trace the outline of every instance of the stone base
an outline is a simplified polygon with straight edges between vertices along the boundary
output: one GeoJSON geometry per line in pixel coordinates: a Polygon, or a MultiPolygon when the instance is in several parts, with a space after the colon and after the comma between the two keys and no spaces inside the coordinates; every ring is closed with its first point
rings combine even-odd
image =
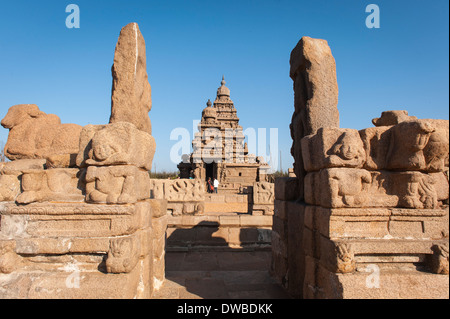
{"type": "Polygon", "coordinates": [[[0,274],[0,297],[3,299],[139,299],[150,298],[151,286],[147,276],[142,276],[149,265],[149,260],[142,260],[131,273],[117,274],[103,273],[95,270],[89,271],[76,271],[75,265],[72,267],[68,266],[59,268],[54,271],[34,271],[16,272],[9,274],[0,274]]]}
{"type": "Polygon", "coordinates": [[[309,265],[304,286],[304,298],[310,299],[314,298],[325,299],[449,299],[449,275],[440,275],[414,270],[401,270],[380,269],[378,279],[377,277],[377,268],[366,268],[366,272],[356,272],[348,274],[338,274],[330,272],[318,264],[314,272],[312,265],[309,265]],[[311,283],[311,275],[316,277],[316,286],[311,283]]]}
{"type": "Polygon", "coordinates": [[[154,291],[162,285],[158,283],[164,280],[164,243],[166,226],[165,209],[165,202],[157,200],[147,200],[128,205],[104,205],[80,203],[35,203],[24,206],[12,202],[0,204],[0,298],[28,299],[59,298],[87,298],[151,298],[154,291]]]}
{"type": "Polygon", "coordinates": [[[272,216],[255,216],[247,214],[224,213],[210,214],[190,216],[186,215],[180,216],[169,216],[168,220],[167,241],[167,250],[176,251],[219,249],[270,249],[272,228],[272,216]]]}

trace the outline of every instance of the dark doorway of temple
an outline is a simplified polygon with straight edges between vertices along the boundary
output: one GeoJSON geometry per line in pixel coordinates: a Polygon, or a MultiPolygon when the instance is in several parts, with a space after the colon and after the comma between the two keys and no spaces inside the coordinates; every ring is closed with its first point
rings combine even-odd
{"type": "Polygon", "coordinates": [[[211,178],[212,181],[214,178],[214,163],[209,163],[211,164],[205,164],[206,176],[206,180],[208,180],[208,178],[211,178]]]}

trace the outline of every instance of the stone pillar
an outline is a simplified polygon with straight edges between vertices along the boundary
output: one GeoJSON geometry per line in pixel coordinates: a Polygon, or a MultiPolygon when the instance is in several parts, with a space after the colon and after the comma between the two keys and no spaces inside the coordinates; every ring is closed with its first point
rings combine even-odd
{"type": "Polygon", "coordinates": [[[339,113],[337,108],[338,98],[338,88],[336,76],[336,64],[326,40],[314,39],[307,37],[303,37],[298,43],[291,53],[290,60],[290,76],[294,83],[294,106],[295,108],[290,128],[293,141],[291,153],[294,158],[294,171],[300,182],[299,194],[298,198],[303,199],[303,180],[305,173],[303,166],[302,151],[300,140],[305,136],[315,133],[319,128],[326,127],[339,127],[339,113]]]}
{"type": "Polygon", "coordinates": [[[146,67],[146,52],[145,41],[139,29],[138,23],[131,23],[122,28],[116,47],[114,58],[114,63],[112,67],[112,74],[113,80],[111,102],[111,112],[110,123],[123,122],[128,122],[134,124],[138,129],[151,134],[151,122],[148,113],[151,109],[152,105],[151,96],[151,87],[148,81],[148,77],[146,67]]]}

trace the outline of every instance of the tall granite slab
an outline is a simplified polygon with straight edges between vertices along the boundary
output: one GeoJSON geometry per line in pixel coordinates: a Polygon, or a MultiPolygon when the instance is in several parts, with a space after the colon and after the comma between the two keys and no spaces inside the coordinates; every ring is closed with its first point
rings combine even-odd
{"type": "MultiPolygon", "coordinates": [[[[336,73],[336,64],[327,41],[308,37],[303,37],[298,43],[291,53],[290,60],[290,76],[294,83],[294,103],[295,109],[290,127],[291,135],[293,142],[291,149],[291,153],[294,158],[294,171],[302,186],[305,173],[303,166],[301,139],[305,136],[316,133],[319,128],[339,128],[339,113],[337,108],[338,100],[338,89],[336,73]]],[[[299,188],[299,198],[303,198],[303,188],[299,188]]]]}
{"type": "Polygon", "coordinates": [[[110,123],[123,122],[128,122],[134,124],[138,129],[151,134],[151,122],[148,113],[151,109],[152,105],[151,96],[151,87],[148,81],[148,76],[146,68],[146,52],[145,41],[139,29],[138,23],[131,23],[122,28],[115,50],[114,61],[112,68],[113,83],[112,88],[110,123]]]}

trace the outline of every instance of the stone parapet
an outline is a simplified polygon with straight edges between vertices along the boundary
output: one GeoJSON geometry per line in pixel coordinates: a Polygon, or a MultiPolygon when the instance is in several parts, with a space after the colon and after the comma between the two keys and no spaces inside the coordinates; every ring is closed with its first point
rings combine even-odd
{"type": "Polygon", "coordinates": [[[24,206],[10,202],[1,204],[0,209],[1,222],[0,235],[0,270],[3,274],[0,278],[0,296],[7,298],[150,298],[156,282],[151,275],[158,271],[154,266],[154,261],[163,260],[161,241],[165,232],[165,224],[160,225],[155,221],[162,218],[158,212],[154,212],[155,206],[151,199],[134,204],[124,205],[104,205],[81,203],[35,203],[24,206]],[[10,285],[15,285],[15,289],[9,289],[10,285]],[[126,288],[120,287],[127,282],[126,288]]]}

